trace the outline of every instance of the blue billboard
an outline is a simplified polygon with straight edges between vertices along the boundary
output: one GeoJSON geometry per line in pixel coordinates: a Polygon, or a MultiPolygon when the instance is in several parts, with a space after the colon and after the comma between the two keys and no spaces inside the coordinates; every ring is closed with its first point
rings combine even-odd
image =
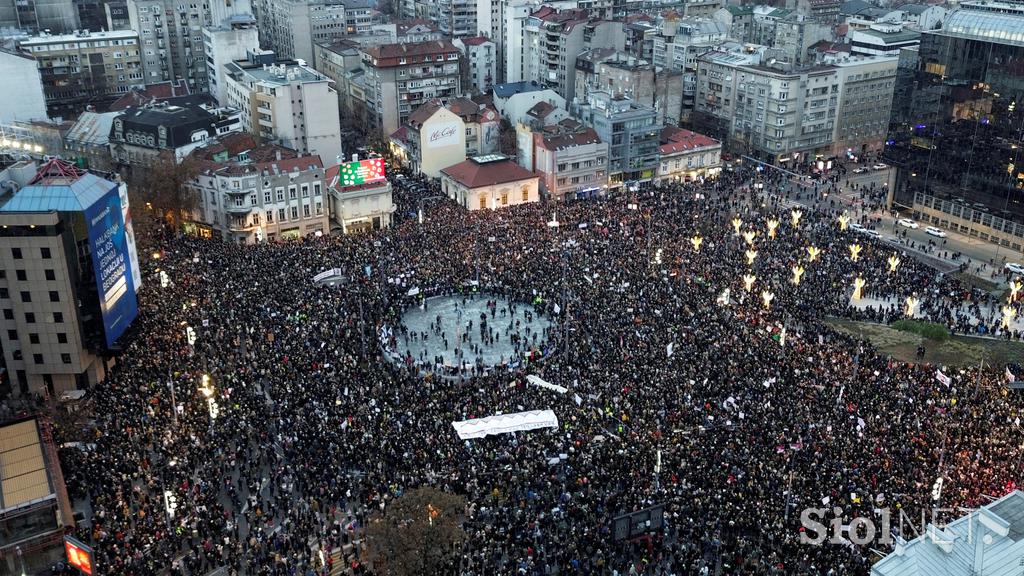
{"type": "Polygon", "coordinates": [[[99,297],[99,301],[107,346],[112,347],[115,341],[121,336],[137,315],[137,305],[134,267],[137,266],[131,231],[126,225],[119,191],[116,184],[111,190],[84,211],[99,297]]]}

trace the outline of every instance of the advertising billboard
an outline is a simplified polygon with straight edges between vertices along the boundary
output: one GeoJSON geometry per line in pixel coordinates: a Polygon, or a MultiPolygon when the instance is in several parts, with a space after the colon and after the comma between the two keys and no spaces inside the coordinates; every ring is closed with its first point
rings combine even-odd
{"type": "Polygon", "coordinates": [[[436,125],[432,125],[427,129],[426,140],[426,147],[431,148],[437,148],[454,145],[460,143],[460,133],[463,125],[459,122],[447,122],[436,125]]]}
{"type": "Polygon", "coordinates": [[[341,186],[352,186],[385,179],[385,173],[384,162],[382,158],[371,158],[368,159],[344,163],[340,164],[339,180],[341,186]]]}
{"type": "Polygon", "coordinates": [[[125,225],[119,189],[115,187],[85,210],[86,223],[107,347],[112,347],[115,341],[121,336],[137,315],[137,306],[135,280],[137,265],[137,255],[133,255],[134,239],[125,225]]]}
{"type": "Polygon", "coordinates": [[[91,548],[76,539],[69,536],[65,536],[64,541],[67,560],[72,567],[76,568],[86,575],[90,576],[94,573],[93,568],[93,553],[91,548]]]}

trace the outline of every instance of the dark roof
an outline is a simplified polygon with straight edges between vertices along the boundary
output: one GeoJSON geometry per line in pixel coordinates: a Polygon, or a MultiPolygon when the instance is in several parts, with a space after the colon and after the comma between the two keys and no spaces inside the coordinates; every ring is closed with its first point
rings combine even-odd
{"type": "Polygon", "coordinates": [[[916,15],[920,15],[925,11],[933,7],[933,6],[921,4],[906,4],[899,7],[898,10],[911,14],[916,15]]]}
{"type": "Polygon", "coordinates": [[[875,6],[863,0],[849,0],[840,5],[840,13],[844,15],[855,15],[866,9],[874,7],[875,6]]]}
{"type": "Polygon", "coordinates": [[[153,102],[191,95],[191,91],[184,80],[170,81],[146,85],[144,89],[133,89],[111,104],[109,111],[118,111],[133,107],[141,107],[153,102]]]}
{"type": "Polygon", "coordinates": [[[216,133],[215,126],[222,118],[198,106],[185,107],[169,106],[158,106],[127,110],[115,119],[111,128],[110,143],[126,142],[125,135],[130,133],[148,136],[155,143],[154,148],[176,148],[191,142],[193,133],[199,130],[205,130],[211,135],[216,133]],[[165,145],[161,146],[160,128],[164,128],[166,132],[165,145]]]}
{"type": "Polygon", "coordinates": [[[478,37],[464,38],[461,40],[464,45],[471,46],[476,46],[481,45],[489,41],[488,37],[482,36],[476,36],[478,37]]]}
{"type": "Polygon", "coordinates": [[[397,20],[393,22],[396,28],[396,34],[401,35],[407,33],[409,30],[418,26],[423,26],[428,28],[432,31],[437,31],[439,30],[436,24],[431,21],[423,19],[408,19],[406,20],[397,20]]]}
{"type": "Polygon", "coordinates": [[[399,58],[407,58],[411,56],[417,56],[432,55],[458,52],[458,48],[449,41],[445,40],[432,40],[423,42],[385,44],[366,48],[365,53],[371,57],[380,60],[399,58]]]}
{"type": "Polygon", "coordinates": [[[535,118],[540,119],[546,118],[549,114],[555,110],[555,107],[546,101],[540,101],[531,108],[531,109],[527,111],[527,114],[535,118]]]}
{"type": "Polygon", "coordinates": [[[516,94],[545,90],[547,87],[535,81],[522,81],[495,85],[493,89],[495,95],[502,98],[508,98],[516,94]]]}
{"type": "Polygon", "coordinates": [[[540,146],[548,150],[556,151],[577,146],[596,144],[601,142],[600,138],[593,128],[586,128],[586,129],[573,132],[566,132],[558,134],[547,134],[543,135],[539,142],[540,146]]]}
{"type": "Polygon", "coordinates": [[[209,142],[195,151],[192,155],[198,158],[202,158],[213,159],[213,157],[221,153],[226,152],[231,159],[243,152],[253,150],[258,147],[258,142],[254,136],[246,132],[237,132],[219,137],[209,142]]]}
{"type": "Polygon", "coordinates": [[[441,170],[441,172],[447,175],[463,186],[470,189],[499,184],[519,181],[538,177],[533,172],[526,169],[509,159],[485,162],[479,162],[476,158],[472,158],[441,170]]]}

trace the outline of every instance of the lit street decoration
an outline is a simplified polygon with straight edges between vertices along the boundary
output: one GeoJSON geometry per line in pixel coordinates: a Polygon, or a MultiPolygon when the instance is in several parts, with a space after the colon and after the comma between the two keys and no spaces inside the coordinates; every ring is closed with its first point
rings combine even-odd
{"type": "Polygon", "coordinates": [[[838,221],[841,231],[846,231],[850,218],[845,212],[838,217],[838,221]]]}
{"type": "Polygon", "coordinates": [[[810,245],[807,249],[809,256],[809,262],[814,262],[822,251],[818,248],[810,245]]]}
{"type": "Polygon", "coordinates": [[[801,277],[804,273],[804,268],[799,265],[794,265],[792,269],[793,279],[792,281],[794,285],[799,285],[801,277]]]}
{"type": "Polygon", "coordinates": [[[764,290],[761,294],[763,306],[765,310],[771,309],[770,308],[771,303],[774,298],[774,294],[767,290],[764,290]]]}
{"type": "Polygon", "coordinates": [[[745,254],[747,261],[748,266],[752,266],[756,257],[758,253],[756,250],[746,250],[745,254]]]}
{"type": "Polygon", "coordinates": [[[798,226],[803,214],[799,209],[793,209],[790,214],[791,216],[791,222],[794,228],[798,226]]]}
{"type": "Polygon", "coordinates": [[[1024,285],[1019,279],[1015,279],[1009,283],[1009,287],[1011,292],[1009,300],[1010,302],[1014,302],[1018,299],[1018,294],[1024,285]]]}
{"type": "Polygon", "coordinates": [[[862,246],[858,244],[849,244],[850,257],[853,262],[858,262],[860,253],[862,250],[862,246]]]}
{"type": "Polygon", "coordinates": [[[731,222],[732,225],[735,231],[735,235],[740,235],[743,222],[737,215],[731,222]]]}
{"type": "Polygon", "coordinates": [[[170,283],[169,275],[165,271],[161,270],[159,273],[160,284],[162,288],[168,287],[170,283]]]}
{"type": "Polygon", "coordinates": [[[752,230],[749,230],[742,233],[742,236],[747,244],[751,246],[753,245],[753,242],[756,236],[756,232],[752,230]]]}
{"type": "Polygon", "coordinates": [[[894,254],[888,258],[889,270],[890,273],[896,273],[897,268],[901,261],[899,257],[894,254]]]}
{"type": "Polygon", "coordinates": [[[744,275],[742,278],[746,292],[752,292],[753,285],[756,280],[756,276],[752,275],[744,275]]]}
{"type": "Polygon", "coordinates": [[[1006,305],[1001,308],[1002,314],[1002,329],[1009,329],[1010,324],[1016,316],[1016,310],[1012,306],[1006,305]]]}
{"type": "Polygon", "coordinates": [[[700,235],[696,235],[690,238],[690,242],[695,252],[699,252],[703,239],[700,235]]]}
{"type": "Polygon", "coordinates": [[[919,304],[919,300],[916,298],[911,296],[906,298],[906,304],[905,313],[907,317],[912,318],[915,316],[917,308],[919,304]]]}
{"type": "Polygon", "coordinates": [[[853,300],[860,300],[862,296],[862,290],[866,283],[866,282],[863,278],[858,276],[853,282],[854,290],[852,296],[853,300]]]}
{"type": "Polygon", "coordinates": [[[776,230],[781,222],[775,218],[769,218],[766,223],[768,230],[768,234],[769,238],[774,239],[776,235],[776,230]]]}

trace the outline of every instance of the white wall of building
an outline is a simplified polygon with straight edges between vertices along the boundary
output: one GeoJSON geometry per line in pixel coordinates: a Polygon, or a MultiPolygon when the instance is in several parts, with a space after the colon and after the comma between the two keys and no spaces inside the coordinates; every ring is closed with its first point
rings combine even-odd
{"type": "Polygon", "coordinates": [[[468,210],[493,209],[539,201],[539,179],[535,177],[523,180],[468,189],[447,175],[442,173],[442,191],[459,204],[468,210]]]}
{"type": "Polygon", "coordinates": [[[0,122],[7,123],[13,121],[47,120],[47,111],[40,73],[34,59],[0,50],[0,75],[4,79],[0,89],[0,100],[3,104],[0,108],[0,122]]]}
{"type": "Polygon", "coordinates": [[[440,176],[440,170],[459,163],[466,159],[466,125],[459,116],[442,107],[437,110],[431,117],[424,122],[420,130],[420,147],[421,153],[420,172],[431,178],[436,178],[440,176]]]}
{"type": "Polygon", "coordinates": [[[208,79],[210,86],[210,92],[221,107],[227,105],[224,65],[233,61],[246,59],[247,55],[247,50],[259,48],[258,29],[254,26],[246,28],[235,29],[231,28],[204,28],[203,33],[207,54],[208,79]]]}

